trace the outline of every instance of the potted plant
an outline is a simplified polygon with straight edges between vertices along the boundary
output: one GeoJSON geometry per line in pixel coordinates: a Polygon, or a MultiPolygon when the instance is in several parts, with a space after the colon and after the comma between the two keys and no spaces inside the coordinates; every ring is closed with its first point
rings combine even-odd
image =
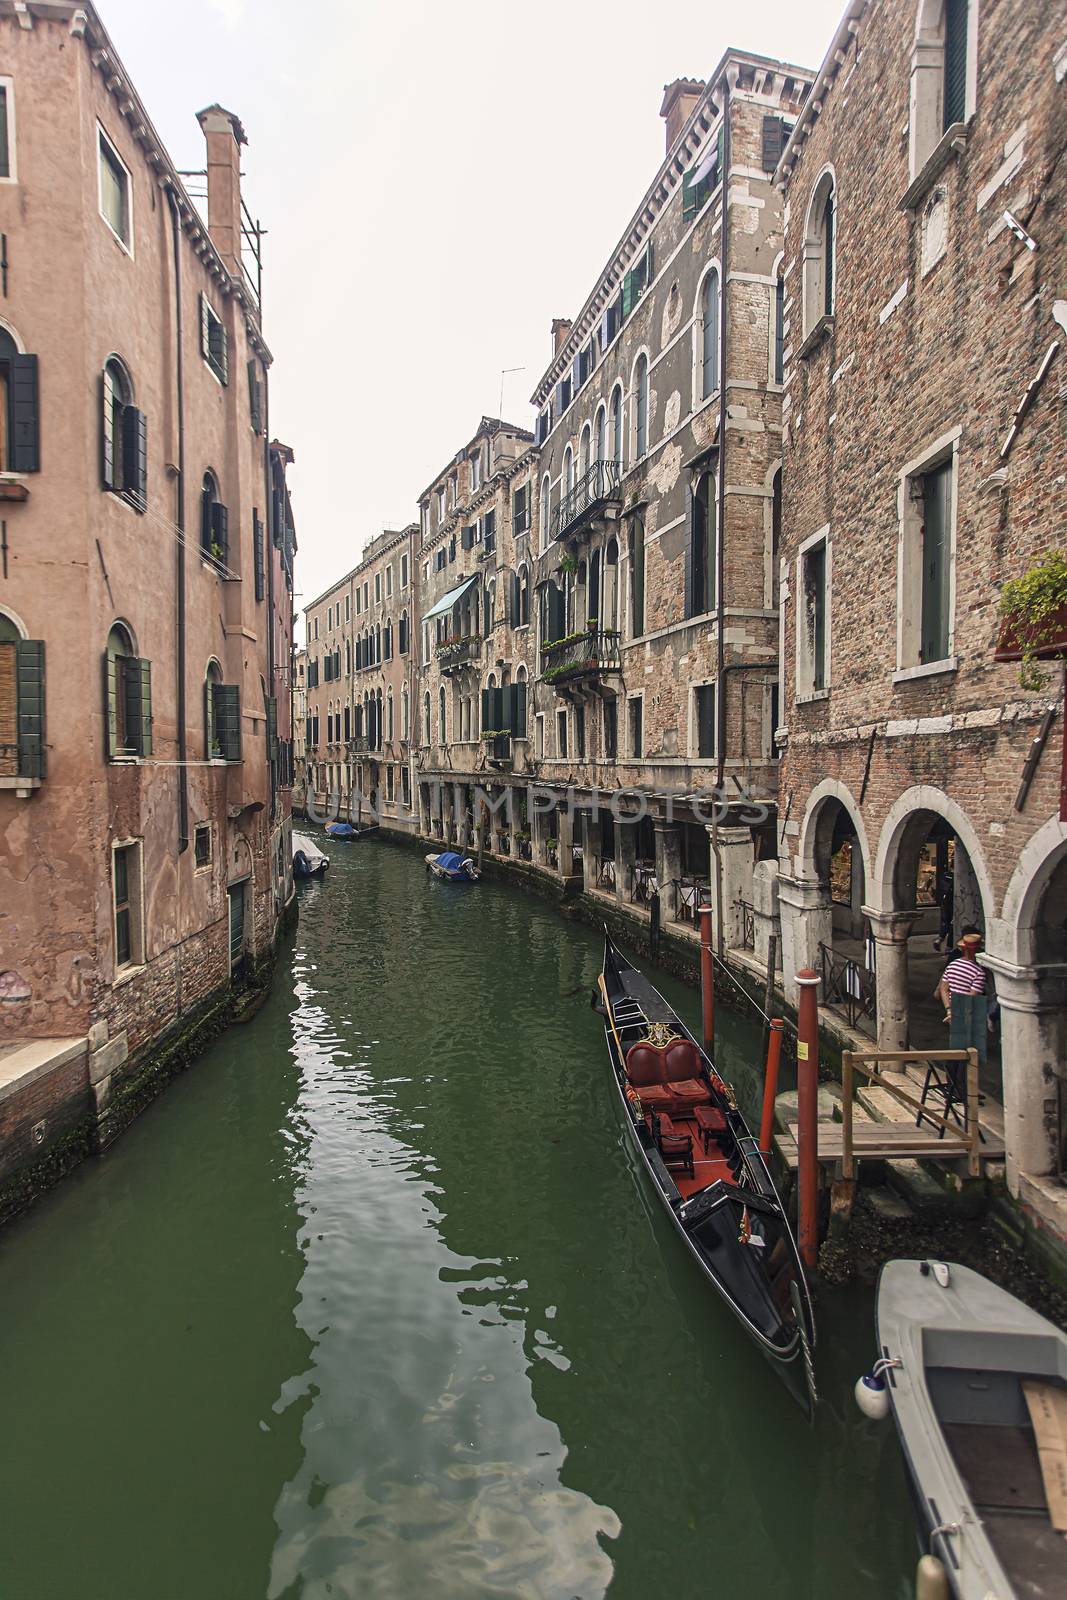
{"type": "Polygon", "coordinates": [[[216,541],[212,541],[211,548],[211,555],[216,564],[222,564],[224,556],[224,552],[222,546],[216,541]]]}
{"type": "Polygon", "coordinates": [[[1004,583],[1000,600],[1001,627],[995,652],[997,662],[1020,662],[1019,680],[1023,688],[1037,692],[1047,686],[1048,678],[1038,665],[1040,661],[1067,661],[1067,550],[1059,549],[1050,552],[1034,561],[1022,576],[1004,583]]]}

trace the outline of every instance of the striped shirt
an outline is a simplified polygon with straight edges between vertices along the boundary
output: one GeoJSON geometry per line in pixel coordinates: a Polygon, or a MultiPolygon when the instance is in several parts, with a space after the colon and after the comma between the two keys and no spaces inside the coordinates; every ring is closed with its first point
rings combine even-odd
{"type": "Polygon", "coordinates": [[[943,975],[943,979],[952,994],[967,994],[976,991],[984,994],[985,989],[986,975],[984,969],[968,956],[957,956],[947,967],[943,975]]]}

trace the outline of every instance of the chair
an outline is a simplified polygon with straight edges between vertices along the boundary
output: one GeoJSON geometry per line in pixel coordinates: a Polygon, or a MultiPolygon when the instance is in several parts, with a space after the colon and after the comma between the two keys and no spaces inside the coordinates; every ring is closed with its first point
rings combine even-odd
{"type": "Polygon", "coordinates": [[[691,1136],[678,1134],[674,1128],[669,1116],[662,1115],[654,1109],[650,1112],[653,1141],[667,1167],[679,1168],[691,1177],[695,1176],[694,1162],[691,1136]]]}

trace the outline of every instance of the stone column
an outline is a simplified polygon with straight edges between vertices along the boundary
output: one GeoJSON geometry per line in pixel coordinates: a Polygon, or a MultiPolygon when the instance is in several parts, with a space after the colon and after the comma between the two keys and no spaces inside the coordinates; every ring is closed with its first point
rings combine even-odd
{"type": "Polygon", "coordinates": [[[455,848],[461,852],[466,848],[467,837],[466,828],[466,819],[467,797],[466,786],[460,783],[452,783],[453,803],[453,823],[455,848]]]}
{"type": "Polygon", "coordinates": [[[798,1004],[799,990],[794,978],[797,972],[806,968],[821,973],[820,942],[829,944],[831,940],[831,904],[829,883],[793,878],[784,873],[779,866],[778,888],[782,938],[783,983],[786,996],[792,1005],[798,1004]]]}
{"type": "Polygon", "coordinates": [[[1018,1195],[1020,1174],[1042,1176],[1058,1171],[1060,1151],[1060,1078],[1067,1074],[1067,971],[1018,966],[984,956],[980,960],[993,971],[997,998],[1001,1007],[1001,1050],[1008,1182],[1012,1193],[1018,1195]]]}
{"type": "Polygon", "coordinates": [[[567,878],[573,875],[573,857],[572,850],[574,839],[574,814],[567,806],[556,815],[557,859],[557,869],[561,877],[567,878]]]}
{"type": "Polygon", "coordinates": [[[582,814],[583,872],[583,888],[586,893],[596,887],[598,860],[602,846],[602,831],[598,813],[588,812],[582,814]]]}
{"type": "Polygon", "coordinates": [[[548,870],[548,860],[547,841],[555,829],[555,814],[551,812],[535,811],[531,810],[529,820],[531,836],[531,854],[533,863],[543,869],[548,870]]]}
{"type": "Polygon", "coordinates": [[[754,863],[752,883],[754,934],[754,957],[765,971],[769,953],[769,942],[772,935],[778,937],[777,964],[781,966],[782,956],[781,932],[778,893],[778,867],[775,861],[769,859],[754,863]]]}
{"type": "Polygon", "coordinates": [[[958,841],[954,854],[953,932],[950,947],[954,946],[964,925],[973,925],[983,929],[984,917],[980,889],[970,858],[958,841]]]}
{"type": "Polygon", "coordinates": [[[634,824],[625,820],[615,820],[615,889],[617,901],[628,905],[632,882],[632,871],[636,857],[636,829],[634,824]]]}
{"type": "Polygon", "coordinates": [[[673,881],[681,877],[681,830],[680,825],[656,821],[654,825],[654,860],[663,920],[678,921],[678,892],[673,881]]]}
{"type": "Polygon", "coordinates": [[[865,905],[861,913],[869,919],[875,943],[875,964],[877,995],[877,1021],[876,1042],[879,1049],[893,1051],[908,1049],[910,1005],[908,982],[907,942],[913,925],[924,913],[920,910],[880,913],[865,905]]]}
{"type": "Polygon", "coordinates": [[[724,940],[727,948],[741,948],[743,943],[743,912],[737,901],[743,899],[751,903],[754,860],[754,844],[750,829],[742,827],[719,827],[714,839],[721,859],[724,940]]]}

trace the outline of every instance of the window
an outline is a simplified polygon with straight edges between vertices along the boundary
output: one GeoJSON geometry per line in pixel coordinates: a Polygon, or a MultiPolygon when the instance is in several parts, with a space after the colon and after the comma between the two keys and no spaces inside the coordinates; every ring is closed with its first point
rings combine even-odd
{"type": "Polygon", "coordinates": [[[574,461],[572,449],[569,444],[564,451],[561,487],[561,499],[567,500],[571,497],[574,486],[574,461]]]}
{"type": "Polygon", "coordinates": [[[0,778],[44,779],[45,773],[44,715],[45,709],[45,646],[42,641],[24,639],[16,622],[0,612],[0,778]]]}
{"type": "Polygon", "coordinates": [[[436,512],[438,527],[442,524],[445,518],[445,486],[441,485],[436,491],[436,512]]]}
{"type": "Polygon", "coordinates": [[[541,547],[542,551],[546,550],[551,542],[551,517],[550,513],[551,493],[550,479],[547,474],[543,478],[541,486],[540,509],[541,531],[541,547]]]}
{"type": "Polygon", "coordinates": [[[700,399],[706,400],[719,389],[719,275],[717,269],[712,269],[706,275],[702,283],[700,309],[700,399]]]}
{"type": "MultiPolygon", "coordinates": [[[[201,513],[201,554],[223,568],[226,564],[228,552],[228,509],[220,502],[217,480],[209,469],[204,475],[202,486],[201,513]]],[[[314,635],[318,638],[318,623],[316,618],[314,635]]]]}
{"type": "Polygon", "coordinates": [[[566,710],[561,710],[556,713],[557,729],[557,755],[561,760],[568,757],[568,722],[566,710]]]}
{"type": "Polygon", "coordinates": [[[106,752],[108,761],[131,756],[148,757],[152,752],[151,671],[149,662],[137,658],[130,631],[123,624],[115,624],[109,632],[105,657],[106,723],[106,752]]]}
{"type": "Polygon", "coordinates": [[[515,535],[528,533],[530,525],[530,485],[526,483],[516,489],[513,495],[513,531],[515,535]]]}
{"type": "Polygon", "coordinates": [[[139,841],[113,847],[112,863],[113,905],[116,973],[126,968],[141,966],[144,962],[142,904],[141,885],[141,845],[139,841]]]}
{"type": "Polygon", "coordinates": [[[350,596],[346,594],[344,601],[344,619],[346,624],[349,623],[351,614],[350,607],[350,596]]]}
{"type": "Polygon", "coordinates": [[[391,687],[388,692],[386,707],[386,737],[388,741],[392,742],[394,738],[394,701],[391,687]]]}
{"type": "Polygon", "coordinates": [[[617,758],[618,720],[618,701],[614,698],[603,700],[603,752],[606,759],[613,760],[617,758]]]}
{"type": "Polygon", "coordinates": [[[132,255],[132,190],[130,173],[102,128],[98,128],[99,209],[101,215],[123,247],[132,255]]]}
{"type": "Polygon", "coordinates": [[[912,179],[917,177],[949,128],[967,121],[974,109],[974,87],[972,69],[975,22],[972,12],[975,0],[920,0],[911,59],[909,168],[912,179]]]}
{"type": "Polygon", "coordinates": [[[400,570],[400,587],[402,591],[407,588],[409,583],[409,558],[406,552],[401,555],[400,570]]]}
{"type": "Polygon", "coordinates": [[[228,336],[224,325],[205,294],[201,291],[200,298],[201,345],[202,357],[218,381],[224,385],[228,383],[228,336]]]}
{"type": "Polygon", "coordinates": [[[716,684],[710,683],[695,687],[693,691],[693,702],[695,742],[697,759],[707,760],[714,759],[716,752],[716,684]]]}
{"type": "Polygon", "coordinates": [[[386,766],[386,801],[390,804],[394,803],[395,789],[395,767],[391,764],[386,766]]]}
{"type": "Polygon", "coordinates": [[[630,752],[631,758],[635,760],[643,759],[643,699],[639,694],[628,699],[628,713],[630,752]]]}
{"type": "Polygon", "coordinates": [[[611,397],[611,458],[621,465],[622,459],[622,390],[620,386],[616,386],[611,397]]]}
{"type": "Polygon", "coordinates": [[[925,460],[911,466],[902,473],[900,559],[898,574],[898,630],[900,669],[952,665],[957,455],[958,435],[937,442],[925,460]]]}
{"type": "Polygon", "coordinates": [[[763,116],[761,134],[761,166],[768,175],[773,174],[788,142],[791,126],[786,120],[773,114],[763,116]]]}
{"type": "Polygon", "coordinates": [[[624,277],[622,292],[622,315],[623,319],[630,315],[649,286],[653,277],[653,247],[650,239],[645,250],[634,266],[624,277]]]}
{"type": "Polygon", "coordinates": [[[684,174],[682,188],[682,205],[683,221],[688,221],[695,217],[703,208],[720,178],[724,144],[724,127],[720,124],[715,140],[709,142],[696,164],[684,174]]]}
{"type": "Polygon", "coordinates": [[[14,122],[14,87],[11,77],[0,77],[0,181],[15,182],[16,176],[14,122]]]}
{"type": "Polygon", "coordinates": [[[585,720],[585,707],[581,704],[576,704],[574,712],[575,722],[575,751],[577,759],[584,760],[586,753],[585,720]]]}
{"type": "Polygon", "coordinates": [[[409,740],[409,699],[407,687],[402,690],[401,697],[401,740],[405,742],[409,740]]]}
{"type": "Polygon", "coordinates": [[[482,461],[480,450],[471,455],[470,459],[471,477],[471,493],[475,492],[480,488],[482,480],[482,461]]]}
{"type": "Polygon", "coordinates": [[[691,499],[691,521],[688,557],[685,576],[685,615],[691,617],[707,614],[715,608],[717,595],[717,554],[715,532],[716,507],[714,478],[709,472],[699,478],[691,499]]]}
{"type": "Polygon", "coordinates": [[[803,246],[803,290],[805,335],[811,334],[823,317],[833,315],[835,299],[836,253],[836,220],[837,202],[836,187],[832,171],[828,169],[820,176],[812,195],[803,246]]]}
{"type": "Polygon", "coordinates": [[[826,528],[801,545],[798,556],[797,577],[796,693],[799,699],[821,695],[829,689],[829,536],[826,528]]]}
{"type": "Polygon", "coordinates": [[[634,430],[635,460],[639,460],[646,454],[648,446],[648,400],[649,381],[647,356],[642,354],[638,359],[635,371],[634,390],[635,423],[634,430]]]}
{"type": "Polygon", "coordinates": [[[429,692],[427,691],[424,696],[424,744],[428,746],[432,743],[431,732],[431,701],[429,692]]]}
{"type": "Polygon", "coordinates": [[[633,522],[631,534],[631,570],[630,574],[631,594],[631,636],[635,638],[641,636],[644,632],[645,552],[645,533],[643,520],[638,516],[633,522]]]}
{"type": "MultiPolygon", "coordinates": [[[[214,760],[239,761],[241,757],[239,686],[223,684],[221,670],[217,662],[213,660],[209,663],[205,679],[205,741],[207,758],[214,760]]],[[[316,716],[313,743],[318,743],[318,729],[316,716]]]]}
{"type": "Polygon", "coordinates": [[[515,579],[515,601],[513,605],[513,615],[512,620],[513,626],[520,627],[528,626],[530,619],[530,582],[528,570],[524,564],[519,569],[515,579]]]}
{"type": "Polygon", "coordinates": [[[22,353],[8,330],[0,326],[0,472],[13,473],[38,472],[40,463],[39,440],[38,364],[37,356],[22,353]]]}
{"type": "Polygon", "coordinates": [[[779,268],[776,279],[774,298],[774,315],[772,368],[773,382],[781,385],[784,381],[784,319],[785,287],[783,270],[779,268]]]}
{"type": "Polygon", "coordinates": [[[411,799],[410,772],[407,765],[401,766],[401,785],[402,803],[405,809],[410,809],[411,799]]]}
{"type": "Polygon", "coordinates": [[[374,595],[375,605],[380,604],[381,600],[381,572],[374,574],[374,595]]]}
{"type": "Polygon", "coordinates": [[[543,760],[545,752],[545,719],[543,713],[537,713],[535,717],[535,752],[537,760],[543,760]]]}
{"type": "Polygon", "coordinates": [[[447,731],[446,712],[446,696],[444,687],[442,685],[439,691],[439,739],[442,746],[447,742],[446,735],[447,731]]]}
{"type": "Polygon", "coordinates": [[[194,833],[194,860],[196,869],[204,868],[210,864],[212,855],[211,825],[207,823],[196,825],[194,833]]]}
{"type": "MultiPolygon", "coordinates": [[[[601,627],[614,631],[618,626],[618,598],[619,552],[618,543],[614,536],[609,539],[604,551],[603,585],[603,594],[600,598],[598,612],[591,614],[598,615],[601,627]]],[[[591,584],[590,603],[593,597],[591,584]]]]}
{"type": "Polygon", "coordinates": [[[364,581],[362,588],[363,611],[369,610],[369,586],[367,581],[364,581]]]}
{"type": "Polygon", "coordinates": [[[327,630],[328,632],[332,631],[333,625],[333,610],[331,605],[327,611],[327,630]]]}

